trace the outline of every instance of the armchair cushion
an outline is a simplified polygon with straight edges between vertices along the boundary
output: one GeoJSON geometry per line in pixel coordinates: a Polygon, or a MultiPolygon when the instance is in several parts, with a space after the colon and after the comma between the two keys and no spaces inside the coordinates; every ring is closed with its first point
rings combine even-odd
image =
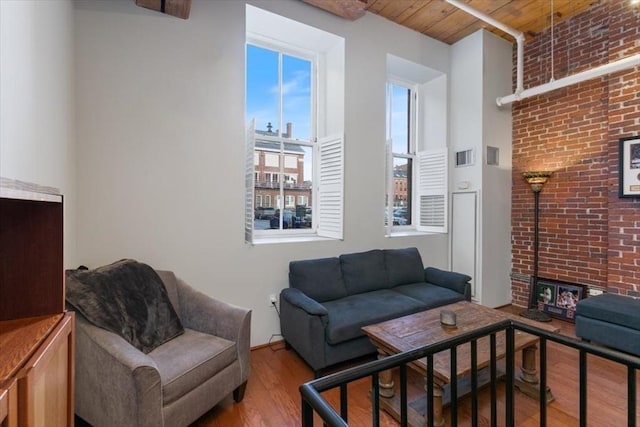
{"type": "Polygon", "coordinates": [[[120,335],[140,351],[148,353],[160,345],[183,333],[184,329],[169,298],[163,282],[156,272],[148,265],[132,260],[126,259],[91,270],[68,270],[66,281],[66,300],[91,322],[97,326],[120,335]]]}
{"type": "Polygon", "coordinates": [[[149,355],[156,364],[161,377],[163,405],[168,405],[197,387],[231,364],[236,360],[236,343],[222,338],[195,331],[187,328],[183,334],[154,349],[149,355]]]}

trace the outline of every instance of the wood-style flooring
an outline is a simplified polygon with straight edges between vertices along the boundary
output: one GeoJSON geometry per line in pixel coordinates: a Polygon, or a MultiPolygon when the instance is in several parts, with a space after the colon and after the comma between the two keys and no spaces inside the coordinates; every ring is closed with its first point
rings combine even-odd
{"type": "MultiPolygon", "coordinates": [[[[193,427],[267,426],[274,427],[301,426],[301,399],[298,390],[299,385],[314,378],[312,371],[294,351],[285,349],[281,341],[252,351],[252,368],[244,400],[237,404],[229,397],[194,423],[193,427]]],[[[627,425],[627,401],[626,368],[596,357],[588,357],[588,426],[611,427],[627,425]]],[[[548,370],[547,381],[555,398],[547,407],[547,426],[578,426],[579,403],[578,398],[578,356],[576,351],[550,342],[547,347],[548,357],[548,370]]],[[[349,385],[349,426],[371,426],[371,418],[369,394],[370,380],[364,379],[349,385]]],[[[515,409],[516,425],[524,427],[539,426],[539,410],[537,401],[516,391],[515,409]]],[[[480,391],[479,406],[479,426],[490,425],[489,389],[480,391]]],[[[460,426],[471,425],[471,405],[469,397],[459,400],[458,422],[460,426]]],[[[498,392],[498,425],[504,425],[504,388],[501,382],[498,392]]],[[[564,335],[575,336],[573,323],[553,319],[564,335]]],[[[381,426],[398,426],[396,422],[385,413],[381,412],[381,426]]],[[[338,391],[331,391],[324,395],[338,409],[338,391]]],[[[640,425],[640,398],[636,403],[638,417],[635,424],[640,425]]],[[[420,379],[415,379],[414,390],[421,390],[420,379]]],[[[450,420],[449,409],[445,408],[447,426],[450,420]]],[[[637,390],[640,390],[640,376],[636,375],[637,390]]],[[[314,425],[323,426],[317,417],[314,425]]],[[[504,308],[518,313],[518,309],[504,308]]]]}

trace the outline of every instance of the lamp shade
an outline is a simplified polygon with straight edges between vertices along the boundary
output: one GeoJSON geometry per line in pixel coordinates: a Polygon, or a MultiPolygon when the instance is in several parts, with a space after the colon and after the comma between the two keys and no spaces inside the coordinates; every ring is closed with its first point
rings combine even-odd
{"type": "Polygon", "coordinates": [[[543,184],[545,184],[553,172],[545,171],[530,171],[528,172],[523,172],[522,176],[528,184],[530,184],[532,191],[537,192],[541,192],[543,184]]]}

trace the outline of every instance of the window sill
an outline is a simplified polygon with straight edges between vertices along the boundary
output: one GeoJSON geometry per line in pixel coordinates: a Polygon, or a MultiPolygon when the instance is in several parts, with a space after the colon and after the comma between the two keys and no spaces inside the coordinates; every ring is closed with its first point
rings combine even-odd
{"type": "Polygon", "coordinates": [[[317,235],[313,234],[314,235],[293,235],[287,236],[259,237],[254,237],[253,245],[282,244],[289,243],[314,242],[319,241],[334,241],[338,239],[336,239],[325,237],[321,237],[317,235]]]}
{"type": "Polygon", "coordinates": [[[439,233],[428,232],[415,230],[416,229],[409,229],[407,230],[399,230],[393,231],[389,234],[385,235],[385,237],[391,238],[400,237],[404,237],[421,236],[437,234],[439,233]]]}

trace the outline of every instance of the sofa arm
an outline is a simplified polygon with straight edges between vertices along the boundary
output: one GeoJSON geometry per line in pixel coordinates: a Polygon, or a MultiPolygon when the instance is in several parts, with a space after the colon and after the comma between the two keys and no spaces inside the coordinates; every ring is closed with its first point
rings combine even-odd
{"type": "Polygon", "coordinates": [[[76,311],[75,372],[75,408],[78,415],[94,426],[163,426],[161,379],[155,363],[149,356],[138,350],[118,335],[95,326],[76,311]]]}
{"type": "Polygon", "coordinates": [[[302,292],[298,289],[294,288],[286,288],[281,291],[281,300],[284,299],[292,305],[303,310],[310,315],[322,316],[326,316],[328,313],[325,307],[302,292]]]}
{"type": "Polygon", "coordinates": [[[242,380],[246,382],[250,369],[250,340],[251,310],[227,303],[208,296],[194,289],[177,277],[177,286],[181,320],[185,327],[204,333],[220,337],[236,343],[242,374],[242,380]]]}
{"type": "Polygon", "coordinates": [[[316,372],[328,365],[325,352],[326,344],[325,328],[329,321],[329,316],[325,307],[296,288],[284,288],[280,295],[280,319],[281,333],[286,343],[295,349],[296,351],[311,367],[316,372]]]}
{"type": "Polygon", "coordinates": [[[443,270],[433,267],[427,267],[425,270],[425,281],[433,284],[453,290],[463,295],[467,301],[471,301],[471,286],[469,282],[472,278],[465,274],[443,270]]]}

